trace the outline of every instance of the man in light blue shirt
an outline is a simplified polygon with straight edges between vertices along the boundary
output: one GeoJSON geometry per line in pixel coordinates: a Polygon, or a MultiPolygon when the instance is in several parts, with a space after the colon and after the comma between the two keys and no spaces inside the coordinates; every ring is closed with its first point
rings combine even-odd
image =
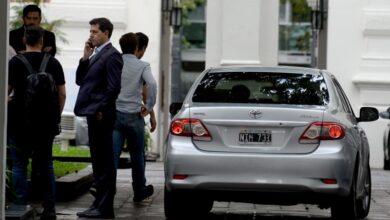
{"type": "Polygon", "coordinates": [[[152,111],[156,102],[157,88],[156,82],[151,72],[150,64],[137,58],[135,54],[137,50],[138,38],[135,33],[127,33],[122,36],[119,41],[123,54],[122,56],[124,64],[121,79],[121,90],[116,101],[117,118],[114,126],[113,139],[115,162],[116,166],[118,166],[119,157],[125,140],[127,140],[127,144],[129,148],[132,165],[132,174],[134,195],[133,202],[139,202],[152,195],[154,190],[152,185],[146,185],[144,154],[144,125],[145,127],[144,117],[152,111]],[[144,82],[148,91],[146,99],[146,103],[143,103],[142,91],[144,82]]]}

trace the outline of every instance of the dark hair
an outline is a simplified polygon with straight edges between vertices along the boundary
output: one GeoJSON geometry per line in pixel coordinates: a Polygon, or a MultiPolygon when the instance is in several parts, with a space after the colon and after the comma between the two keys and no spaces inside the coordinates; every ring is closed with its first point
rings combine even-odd
{"type": "Polygon", "coordinates": [[[28,13],[33,12],[38,12],[40,17],[41,15],[41,9],[37,6],[39,5],[31,4],[26,6],[23,9],[23,17],[26,17],[28,13]]]}
{"type": "Polygon", "coordinates": [[[113,25],[109,19],[103,17],[101,18],[96,18],[92,19],[89,23],[91,25],[99,25],[99,29],[103,32],[107,31],[109,32],[108,37],[110,38],[112,34],[113,30],[113,25]]]}
{"type": "Polygon", "coordinates": [[[123,54],[134,54],[136,50],[138,42],[138,36],[134,33],[130,32],[123,35],[121,37],[119,41],[120,46],[123,54]]]}
{"type": "Polygon", "coordinates": [[[41,27],[37,26],[27,26],[24,33],[24,36],[26,40],[26,42],[25,42],[27,45],[34,46],[39,43],[39,41],[42,37],[43,39],[44,31],[41,27]]]}
{"type": "Polygon", "coordinates": [[[146,49],[148,45],[149,40],[148,36],[141,32],[137,32],[136,34],[138,37],[138,48],[139,50],[144,48],[146,49]]]}

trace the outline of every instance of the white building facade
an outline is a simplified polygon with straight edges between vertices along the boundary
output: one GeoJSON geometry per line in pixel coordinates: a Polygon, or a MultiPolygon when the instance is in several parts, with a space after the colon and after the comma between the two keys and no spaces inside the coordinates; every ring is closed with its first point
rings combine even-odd
{"type": "MultiPolygon", "coordinates": [[[[328,19],[327,64],[327,69],[334,73],[347,94],[354,109],[356,114],[359,114],[358,109],[363,106],[369,106],[376,107],[380,112],[388,108],[390,104],[390,1],[382,0],[364,0],[360,1],[350,0],[336,1],[338,0],[329,0],[328,19]]],[[[385,128],[389,120],[379,119],[378,121],[366,123],[361,123],[365,130],[369,139],[371,154],[371,167],[383,168],[383,137],[385,128]]]]}
{"type": "MultiPolygon", "coordinates": [[[[361,1],[347,0],[340,1],[334,0],[328,0],[326,40],[326,51],[323,56],[326,63],[321,65],[335,74],[348,95],[357,115],[359,114],[358,109],[363,106],[371,106],[376,107],[381,111],[390,106],[390,101],[387,97],[390,93],[390,21],[390,1],[384,0],[365,0],[361,1]]],[[[169,116],[166,112],[169,96],[160,89],[169,86],[168,74],[163,75],[160,65],[162,42],[161,17],[161,1],[151,0],[112,0],[108,2],[103,0],[52,0],[42,6],[43,12],[48,20],[62,19],[66,22],[61,28],[70,44],[64,44],[58,41],[60,51],[57,57],[63,65],[66,75],[68,99],[64,110],[72,111],[78,89],[74,82],[74,73],[82,53],[83,45],[89,34],[89,19],[96,17],[107,17],[114,23],[114,32],[111,40],[115,47],[120,49],[118,41],[121,35],[128,32],[145,32],[150,38],[150,43],[147,51],[143,59],[151,63],[152,70],[159,86],[159,95],[155,109],[159,118],[159,126],[157,132],[152,133],[153,143],[153,151],[161,154],[163,141],[167,131],[169,116]]],[[[278,22],[279,1],[255,0],[214,0],[207,3],[206,21],[207,25],[206,38],[206,67],[224,65],[247,64],[278,65],[278,22]]],[[[378,122],[362,123],[369,138],[371,149],[371,166],[376,167],[383,167],[383,133],[388,121],[379,118],[378,122]]]]}
{"type": "MultiPolygon", "coordinates": [[[[361,106],[375,106],[381,111],[390,106],[390,50],[390,0],[328,0],[326,42],[319,43],[326,46],[326,51],[323,55],[321,65],[335,74],[350,99],[356,114],[361,106]]],[[[61,28],[70,44],[58,43],[60,51],[57,57],[63,65],[66,75],[68,99],[66,105],[66,111],[72,111],[78,89],[74,82],[74,73],[82,53],[83,45],[89,34],[89,20],[96,17],[107,17],[114,23],[114,31],[111,41],[119,49],[118,39],[121,35],[128,32],[145,32],[150,38],[149,47],[143,59],[151,63],[152,70],[159,86],[158,104],[155,108],[159,117],[159,130],[153,134],[155,151],[161,153],[162,144],[166,134],[169,118],[167,112],[170,95],[160,89],[169,87],[170,78],[169,60],[160,56],[170,56],[169,43],[170,34],[163,31],[161,8],[161,0],[82,0],[51,0],[43,5],[42,10],[48,20],[61,19],[67,21],[61,28]]],[[[278,21],[279,1],[271,0],[208,0],[206,19],[207,25],[206,48],[206,67],[224,65],[245,64],[278,65],[278,21]]],[[[389,121],[380,119],[376,122],[362,123],[368,136],[371,148],[371,166],[379,168],[383,167],[383,132],[389,121]]],[[[6,106],[6,88],[7,76],[3,73],[2,86],[0,121],[2,128],[0,136],[2,156],[5,156],[6,119],[4,110],[6,106]]],[[[12,14],[12,10],[6,10],[15,3],[8,1],[1,1],[1,19],[0,28],[4,33],[8,33],[8,13],[12,14]]],[[[2,35],[0,43],[0,68],[7,73],[7,45],[8,35],[2,35]]],[[[0,188],[4,189],[4,177],[5,158],[0,159],[3,172],[0,178],[0,188]]],[[[4,207],[4,190],[1,193],[0,207],[4,207]]],[[[0,219],[4,218],[4,210],[0,208],[0,219]]]]}
{"type": "MultiPolygon", "coordinates": [[[[390,56],[390,0],[364,0],[360,1],[352,0],[329,0],[327,9],[326,22],[327,29],[322,32],[326,37],[320,36],[320,40],[327,42],[320,42],[320,50],[326,50],[319,53],[320,67],[324,67],[335,74],[348,96],[357,116],[359,115],[358,109],[363,106],[372,106],[381,111],[390,106],[390,56]]],[[[257,0],[214,0],[208,1],[207,12],[206,67],[234,64],[245,64],[278,65],[278,21],[279,1],[257,0]]],[[[377,122],[361,123],[368,136],[371,149],[371,167],[383,168],[383,136],[385,127],[389,121],[380,118],[377,122]]]]}
{"type": "Polygon", "coordinates": [[[256,0],[244,0],[240,1],[232,0],[209,0],[207,3],[207,17],[206,42],[206,67],[214,66],[242,64],[263,65],[277,65],[278,43],[278,17],[279,5],[278,1],[256,0]]]}
{"type": "MultiPolygon", "coordinates": [[[[61,19],[65,23],[59,28],[69,42],[67,45],[57,39],[57,52],[56,57],[61,63],[64,69],[66,82],[67,99],[65,105],[64,111],[72,113],[78,92],[78,87],[75,83],[75,72],[83,52],[84,43],[89,38],[89,22],[92,18],[101,17],[106,17],[114,24],[114,30],[110,40],[114,46],[120,51],[119,40],[122,35],[129,32],[142,32],[148,35],[150,41],[146,52],[143,59],[151,64],[152,72],[158,84],[161,89],[160,74],[160,59],[161,13],[161,1],[153,0],[112,0],[108,1],[102,0],[85,0],[81,1],[71,0],[51,0],[46,3],[41,4],[42,13],[49,22],[53,20],[61,19]]],[[[161,115],[159,111],[160,96],[158,96],[155,108],[157,118],[161,115]]],[[[158,152],[156,141],[152,141],[152,151],[158,152]]],[[[152,139],[157,140],[158,130],[152,134],[152,139]]],[[[17,3],[11,2],[10,8],[17,3]]],[[[11,9],[9,14],[13,15],[14,11],[11,9]]]]}
{"type": "MultiPolygon", "coordinates": [[[[323,58],[327,62],[321,65],[335,74],[348,95],[357,115],[359,107],[366,106],[376,107],[381,111],[390,106],[390,101],[387,97],[390,93],[390,31],[390,1],[384,0],[363,0],[357,2],[353,0],[328,0],[326,40],[326,51],[323,58]]],[[[164,139],[168,130],[169,120],[168,107],[170,96],[161,88],[170,86],[169,61],[166,62],[165,67],[161,67],[161,56],[169,55],[169,34],[164,37],[164,32],[162,22],[161,1],[153,0],[112,0],[108,2],[103,0],[52,0],[42,6],[43,12],[48,20],[62,19],[66,22],[61,28],[70,44],[64,44],[57,41],[60,51],[56,57],[60,60],[65,70],[67,86],[67,99],[65,110],[72,112],[78,89],[74,82],[75,70],[82,53],[83,45],[89,34],[89,20],[96,17],[107,17],[114,23],[114,32],[111,40],[115,47],[120,50],[118,41],[121,35],[128,32],[145,32],[150,38],[149,47],[143,59],[151,63],[152,71],[159,85],[159,93],[156,108],[159,125],[157,131],[152,134],[153,142],[153,151],[162,155],[164,139]]],[[[279,1],[259,0],[209,0],[207,4],[206,21],[207,25],[206,38],[206,67],[225,65],[245,64],[278,65],[278,47],[279,1]]],[[[369,138],[371,149],[371,167],[383,167],[383,133],[388,121],[379,118],[378,122],[362,123],[369,138]]],[[[16,3],[11,2],[10,6],[16,3]]]]}

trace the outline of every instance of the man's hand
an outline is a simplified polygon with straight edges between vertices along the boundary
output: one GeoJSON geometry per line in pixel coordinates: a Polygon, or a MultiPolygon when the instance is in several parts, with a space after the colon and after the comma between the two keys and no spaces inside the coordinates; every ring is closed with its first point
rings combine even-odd
{"type": "Polygon", "coordinates": [[[103,119],[103,113],[101,112],[97,112],[96,115],[96,119],[100,121],[101,120],[103,119]]]}
{"type": "Polygon", "coordinates": [[[141,109],[140,115],[143,117],[147,116],[149,113],[149,112],[145,106],[142,106],[141,109]]]}
{"type": "Polygon", "coordinates": [[[85,60],[89,59],[89,58],[92,54],[94,50],[94,49],[93,45],[92,45],[90,40],[88,39],[85,43],[84,47],[84,51],[83,58],[81,59],[85,60]]]}
{"type": "Polygon", "coordinates": [[[150,132],[154,132],[155,128],[156,130],[156,125],[157,125],[155,116],[154,112],[152,111],[150,115],[150,126],[151,124],[150,132]],[[153,112],[153,115],[152,113],[153,112]]]}

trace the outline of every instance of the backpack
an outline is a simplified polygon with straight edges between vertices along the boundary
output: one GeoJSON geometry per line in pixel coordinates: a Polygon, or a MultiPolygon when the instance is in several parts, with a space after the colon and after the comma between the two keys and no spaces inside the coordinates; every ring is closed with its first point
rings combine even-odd
{"type": "Polygon", "coordinates": [[[29,73],[26,79],[25,101],[24,116],[25,125],[28,130],[33,131],[37,129],[41,131],[56,135],[60,133],[60,114],[57,87],[52,75],[46,72],[46,66],[51,56],[49,54],[45,54],[42,61],[38,73],[34,70],[28,60],[24,56],[22,53],[16,57],[23,62],[29,73]]]}

